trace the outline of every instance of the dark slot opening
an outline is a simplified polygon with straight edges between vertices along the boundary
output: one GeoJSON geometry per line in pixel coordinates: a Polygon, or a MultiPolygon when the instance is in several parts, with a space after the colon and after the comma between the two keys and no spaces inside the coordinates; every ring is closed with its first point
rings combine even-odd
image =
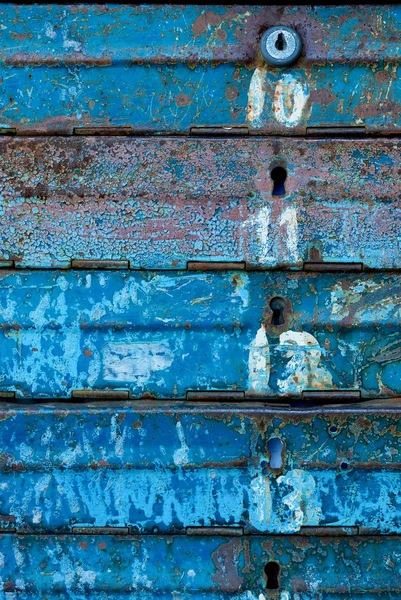
{"type": "Polygon", "coordinates": [[[284,196],[286,193],[285,187],[285,183],[287,176],[287,172],[285,168],[278,166],[273,168],[271,172],[271,177],[273,181],[273,187],[272,196],[284,196]]]}
{"type": "Polygon", "coordinates": [[[279,580],[280,566],[277,562],[271,561],[266,564],[264,569],[267,580],[266,583],[266,589],[271,590],[275,590],[279,589],[279,580]]]}
{"type": "Polygon", "coordinates": [[[271,438],[268,442],[268,449],[270,453],[270,469],[281,469],[283,462],[282,454],[283,454],[284,445],[282,441],[278,438],[271,438]]]}
{"type": "Polygon", "coordinates": [[[284,311],[285,303],[284,299],[279,297],[274,297],[270,302],[270,307],[272,311],[272,325],[278,326],[283,325],[285,321],[284,318],[284,311]]]}
{"type": "Polygon", "coordinates": [[[286,46],[286,41],[284,36],[283,33],[278,33],[277,40],[276,38],[275,46],[277,50],[281,51],[285,50],[286,46]]]}

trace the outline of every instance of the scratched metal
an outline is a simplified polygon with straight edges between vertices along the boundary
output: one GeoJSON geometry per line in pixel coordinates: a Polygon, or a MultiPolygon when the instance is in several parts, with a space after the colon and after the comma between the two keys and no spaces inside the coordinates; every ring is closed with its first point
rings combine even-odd
{"type": "Polygon", "coordinates": [[[342,262],[362,262],[370,268],[400,268],[401,187],[399,181],[399,140],[330,140],[275,139],[211,140],[199,139],[61,138],[0,138],[0,261],[13,260],[18,267],[68,267],[72,259],[127,259],[132,267],[172,269],[185,268],[188,260],[209,261],[246,261],[250,266],[302,268],[303,262],[311,259],[342,262]],[[286,167],[285,196],[273,196],[272,168],[278,164],[286,167]]]}
{"type": "Polygon", "coordinates": [[[19,397],[68,398],[75,389],[127,389],[135,398],[144,394],[162,398],[182,398],[188,390],[246,390],[249,394],[276,398],[297,397],[305,390],[359,389],[363,397],[390,397],[401,393],[401,340],[399,322],[401,306],[401,281],[399,273],[343,274],[323,274],[225,271],[221,272],[59,271],[2,271],[0,281],[0,346],[0,391],[15,391],[19,397]],[[275,324],[270,302],[278,296],[284,307],[276,315],[283,324],[275,324]]]}
{"type": "Polygon", "coordinates": [[[304,134],[307,127],[326,126],[365,126],[368,131],[397,132],[401,125],[399,67],[401,43],[401,11],[399,6],[314,7],[202,6],[173,6],[81,5],[75,6],[2,4],[0,58],[0,93],[1,127],[36,132],[71,133],[76,126],[131,126],[138,131],[187,133],[193,126],[247,126],[252,132],[304,134]],[[259,51],[260,38],[266,29],[279,24],[294,26],[300,34],[305,48],[300,60],[289,68],[276,68],[265,65],[259,51]]]}
{"type": "Polygon", "coordinates": [[[237,526],[249,533],[298,533],[302,527],[359,527],[381,533],[401,533],[401,453],[399,442],[401,431],[401,412],[397,407],[363,409],[356,406],[348,409],[292,410],[266,408],[261,405],[247,406],[224,405],[211,407],[187,404],[167,407],[162,403],[142,401],[115,406],[105,404],[19,407],[3,405],[0,412],[1,481],[0,492],[0,525],[2,529],[41,533],[71,531],[71,527],[129,527],[131,532],[152,533],[184,533],[186,527],[237,526]],[[272,439],[282,441],[282,452],[272,451],[272,439]]]}
{"type": "Polygon", "coordinates": [[[280,600],[343,600],[362,596],[364,600],[401,599],[401,571],[400,540],[398,536],[334,538],[287,536],[245,538],[215,537],[192,538],[183,536],[170,537],[148,536],[144,537],[82,536],[26,536],[4,535],[0,540],[0,547],[5,560],[0,563],[0,583],[5,598],[22,598],[45,597],[50,599],[67,598],[73,600],[82,600],[89,596],[97,600],[130,598],[202,599],[267,600],[274,597],[280,600]],[[279,587],[276,591],[266,590],[267,578],[264,573],[265,564],[276,561],[280,569],[279,587]]]}

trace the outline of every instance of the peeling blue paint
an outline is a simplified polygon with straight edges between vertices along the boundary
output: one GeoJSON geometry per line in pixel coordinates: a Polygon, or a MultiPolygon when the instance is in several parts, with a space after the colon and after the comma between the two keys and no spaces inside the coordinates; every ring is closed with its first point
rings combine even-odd
{"type": "Polygon", "coordinates": [[[190,127],[247,125],[252,132],[305,133],[307,127],[331,125],[364,126],[371,131],[397,132],[400,128],[399,75],[401,17],[399,7],[388,6],[384,17],[381,7],[286,7],[211,6],[207,7],[141,6],[18,6],[10,4],[2,7],[2,47],[0,51],[0,91],[1,127],[53,133],[72,133],[74,127],[93,126],[131,126],[140,131],[188,133],[190,127]],[[260,56],[259,43],[262,33],[272,25],[289,25],[298,29],[304,44],[304,54],[298,63],[290,68],[267,67],[260,56]]]}
{"type": "Polygon", "coordinates": [[[298,397],[304,390],[360,390],[363,397],[390,397],[401,393],[399,347],[400,278],[398,274],[367,274],[355,275],[241,272],[178,273],[118,271],[3,271],[0,281],[1,330],[0,391],[13,391],[25,398],[68,398],[74,390],[126,389],[135,397],[147,394],[163,398],[183,398],[188,390],[245,390],[250,396],[275,397],[298,397]],[[278,296],[284,298],[283,324],[274,325],[270,300],[278,296]]]}
{"type": "Polygon", "coordinates": [[[274,560],[280,565],[279,587],[274,594],[281,600],[308,600],[314,598],[337,600],[362,595],[370,600],[381,598],[400,598],[400,568],[399,537],[373,537],[327,538],[290,536],[269,538],[255,536],[250,538],[165,536],[124,537],[102,536],[20,536],[8,535],[1,538],[0,585],[8,591],[7,598],[17,597],[26,600],[37,595],[52,599],[63,598],[82,600],[89,596],[98,600],[108,598],[115,600],[159,597],[169,599],[203,599],[268,600],[273,592],[266,589],[265,565],[274,560]]]}
{"type": "Polygon", "coordinates": [[[333,409],[320,414],[312,409],[291,411],[227,406],[220,409],[189,405],[167,409],[163,403],[140,402],[117,407],[104,405],[76,407],[71,405],[18,407],[14,405],[4,406],[0,413],[1,480],[0,493],[0,528],[46,533],[71,531],[71,527],[127,527],[138,533],[184,533],[187,527],[242,526],[247,532],[296,533],[306,526],[364,527],[382,533],[401,533],[401,495],[399,491],[401,456],[398,441],[401,429],[400,414],[389,409],[368,414],[362,407],[345,410],[333,409]],[[269,439],[279,437],[285,448],[281,470],[270,469],[269,439]]]}

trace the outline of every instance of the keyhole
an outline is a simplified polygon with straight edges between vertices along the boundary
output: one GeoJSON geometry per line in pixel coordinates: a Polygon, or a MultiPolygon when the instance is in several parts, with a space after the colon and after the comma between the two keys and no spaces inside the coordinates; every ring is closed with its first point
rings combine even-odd
{"type": "Polygon", "coordinates": [[[276,49],[280,51],[284,51],[286,47],[286,41],[284,36],[282,32],[278,33],[277,38],[275,44],[276,49]]]}
{"type": "Polygon", "coordinates": [[[272,311],[272,325],[279,326],[284,324],[284,311],[285,303],[284,299],[279,297],[274,297],[270,302],[270,307],[272,311]]]}
{"type": "Polygon", "coordinates": [[[266,564],[264,570],[267,578],[266,585],[266,589],[271,590],[275,590],[279,589],[279,580],[280,566],[277,562],[271,561],[266,564]]]}
{"type": "Polygon", "coordinates": [[[284,445],[282,441],[278,438],[271,438],[268,442],[267,446],[270,453],[270,469],[281,469],[283,462],[282,454],[283,454],[284,445]]]}
{"type": "Polygon", "coordinates": [[[273,187],[272,196],[284,196],[286,193],[285,187],[285,183],[287,176],[287,172],[285,168],[278,166],[273,168],[271,172],[271,177],[273,181],[273,187]]]}

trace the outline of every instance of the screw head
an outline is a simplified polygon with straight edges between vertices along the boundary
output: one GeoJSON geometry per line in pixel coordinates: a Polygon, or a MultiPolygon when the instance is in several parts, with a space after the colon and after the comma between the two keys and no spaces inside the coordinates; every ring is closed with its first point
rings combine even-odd
{"type": "Polygon", "coordinates": [[[265,61],[269,64],[275,66],[287,66],[293,63],[299,58],[302,47],[302,42],[298,33],[292,28],[284,26],[275,26],[267,30],[263,35],[260,44],[261,53],[265,61]]]}

